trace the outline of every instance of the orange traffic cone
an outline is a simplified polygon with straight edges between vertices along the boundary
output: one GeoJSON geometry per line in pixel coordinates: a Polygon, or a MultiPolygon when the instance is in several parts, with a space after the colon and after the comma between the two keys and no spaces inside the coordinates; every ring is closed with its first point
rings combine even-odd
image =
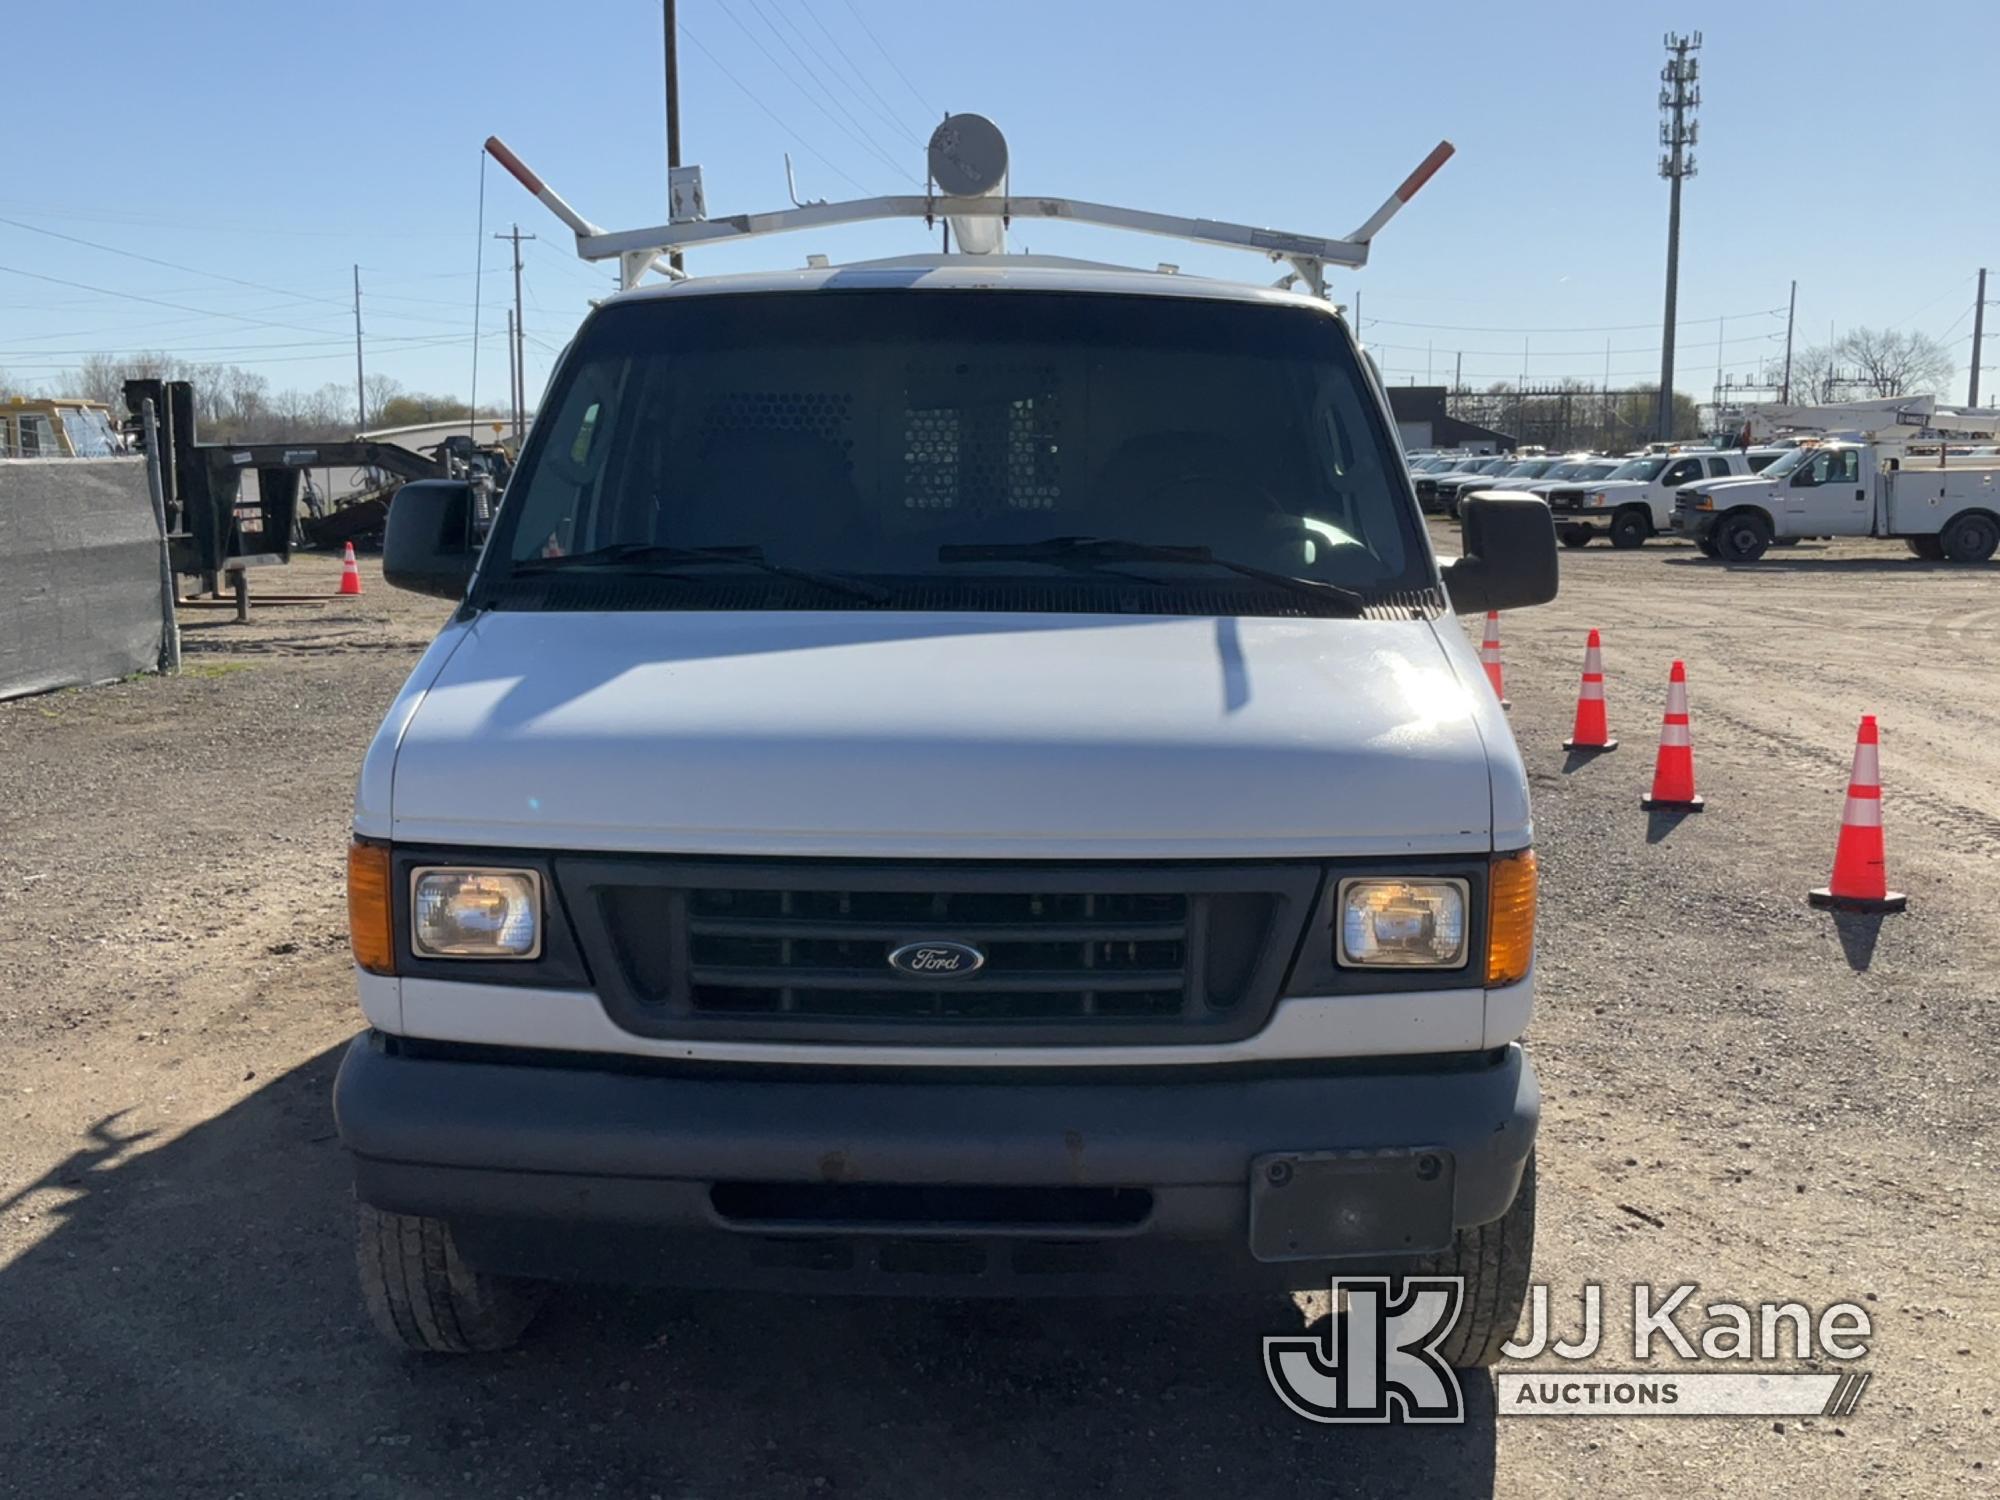
{"type": "Polygon", "coordinates": [[[1482,665],[1496,697],[1504,710],[1512,707],[1504,691],[1504,678],[1499,631],[1499,614],[1490,610],[1486,616],[1485,629],[1480,652],[1482,665]]]}
{"type": "Polygon", "coordinates": [[[1808,899],[1812,906],[1852,912],[1893,913],[1906,909],[1907,895],[1887,890],[1881,803],[1877,720],[1874,715],[1862,716],[1829,886],[1810,891],[1808,899]]]}
{"type": "Polygon", "coordinates": [[[1651,793],[1641,799],[1642,810],[1694,814],[1704,809],[1704,799],[1695,791],[1690,722],[1684,663],[1677,659],[1671,666],[1667,700],[1651,793]]]}
{"type": "Polygon", "coordinates": [[[1609,735],[1604,691],[1600,633],[1594,628],[1589,633],[1572,737],[1563,742],[1563,749],[1594,752],[1615,750],[1619,742],[1609,735]]]}
{"type": "Polygon", "coordinates": [[[343,571],[337,592],[339,596],[360,596],[363,590],[356,557],[353,545],[351,541],[344,544],[343,571]]]}

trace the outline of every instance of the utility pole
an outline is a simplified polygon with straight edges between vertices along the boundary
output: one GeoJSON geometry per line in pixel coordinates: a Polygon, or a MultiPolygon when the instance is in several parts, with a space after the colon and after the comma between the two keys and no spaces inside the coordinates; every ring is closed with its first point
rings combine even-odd
{"type": "Polygon", "coordinates": [[[1726,324],[1726,318],[1718,317],[1717,358],[1713,403],[1716,410],[1716,427],[1720,426],[1721,395],[1724,379],[1724,335],[1726,324]]]}
{"type": "Polygon", "coordinates": [[[509,337],[510,350],[515,374],[515,398],[513,418],[513,434],[517,439],[523,436],[525,428],[525,370],[524,317],[522,307],[522,260],[520,246],[522,241],[537,239],[535,234],[523,234],[515,223],[507,234],[495,233],[493,238],[512,241],[513,248],[514,311],[509,337]]]}
{"type": "Polygon", "coordinates": [[[1673,388],[1682,182],[1696,173],[1696,160],[1690,149],[1697,141],[1698,125],[1691,117],[1699,105],[1698,60],[1691,55],[1703,43],[1700,31],[1690,35],[1669,33],[1663,39],[1670,58],[1662,70],[1659,103],[1664,116],[1660,129],[1660,144],[1667,149],[1660,159],[1659,174],[1670,182],[1670,205],[1658,425],[1660,440],[1669,442],[1673,436],[1674,396],[1673,388]]]}
{"type": "Polygon", "coordinates": [[[1983,339],[1983,317],[1986,304],[1986,291],[1987,269],[1981,268],[1978,273],[1977,290],[1971,346],[1971,365],[1969,383],[1968,407],[1978,408],[1980,393],[1981,359],[1983,339]]]}
{"type": "Polygon", "coordinates": [[[1524,350],[1520,377],[1517,387],[1514,425],[1516,429],[1515,438],[1518,447],[1524,439],[1525,415],[1525,398],[1528,370],[1530,338],[1524,335],[1524,350]]]}
{"type": "Polygon", "coordinates": [[[368,426],[366,407],[359,283],[358,264],[354,264],[353,271],[357,400],[357,433],[368,426]]]}
{"type": "Polygon", "coordinates": [[[1600,409],[1600,446],[1609,447],[1613,424],[1610,389],[1611,379],[1612,339],[1607,335],[1606,344],[1604,376],[1600,409]]]}
{"type": "Polygon", "coordinates": [[[521,390],[516,356],[515,323],[512,308],[506,311],[507,347],[509,366],[509,426],[517,434],[520,429],[520,396],[521,390]]]}
{"type": "MultiPolygon", "coordinates": [[[[671,171],[682,164],[681,157],[677,44],[678,35],[677,14],[677,0],[663,0],[666,134],[667,161],[670,175],[669,192],[669,217],[672,217],[671,171]]],[[[683,259],[679,250],[670,254],[670,265],[677,270],[683,269],[683,259]]]]}
{"type": "Polygon", "coordinates": [[[1793,336],[1796,308],[1796,279],[1792,280],[1788,308],[1784,366],[1780,397],[1781,403],[1789,403],[1793,353],[1793,336]]]}
{"type": "Polygon", "coordinates": [[[1461,391],[1463,387],[1462,364],[1463,355],[1461,351],[1457,351],[1455,361],[1454,386],[1454,393],[1461,391]]]}

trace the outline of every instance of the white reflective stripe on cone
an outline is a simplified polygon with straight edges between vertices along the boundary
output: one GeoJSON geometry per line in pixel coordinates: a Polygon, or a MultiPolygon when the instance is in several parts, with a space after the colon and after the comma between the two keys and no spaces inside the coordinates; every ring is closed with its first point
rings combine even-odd
{"type": "Polygon", "coordinates": [[[1880,799],[1849,796],[1846,800],[1842,821],[1846,827],[1879,828],[1883,825],[1880,799]]]}
{"type": "Polygon", "coordinates": [[[1880,786],[1879,757],[1879,748],[1876,744],[1857,743],[1850,780],[1854,785],[1880,786]]]}
{"type": "Polygon", "coordinates": [[[1689,713],[1685,683],[1677,682],[1670,684],[1666,710],[1667,713],[1685,716],[1689,713]]]}
{"type": "Polygon", "coordinates": [[[1599,683],[1585,683],[1580,686],[1579,699],[1583,701],[1601,701],[1605,697],[1603,685],[1599,683]]]}
{"type": "Polygon", "coordinates": [[[1691,748],[1691,738],[1688,725],[1663,725],[1661,741],[1662,748],[1691,748]]]}

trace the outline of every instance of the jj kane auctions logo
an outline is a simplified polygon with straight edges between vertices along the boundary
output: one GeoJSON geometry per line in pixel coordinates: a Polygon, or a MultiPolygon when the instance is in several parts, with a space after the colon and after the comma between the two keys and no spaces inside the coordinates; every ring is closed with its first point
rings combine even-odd
{"type": "MultiPolygon", "coordinates": [[[[1494,1376],[1496,1414],[1503,1416],[1640,1415],[1845,1415],[1854,1411],[1871,1376],[1866,1370],[1806,1371],[1770,1368],[1779,1361],[1825,1360],[1848,1366],[1866,1357],[1873,1326],[1865,1308],[1853,1302],[1832,1303],[1817,1313],[1799,1301],[1694,1303],[1699,1287],[1689,1282],[1660,1292],[1645,1282],[1630,1288],[1630,1351],[1640,1369],[1577,1368],[1606,1350],[1605,1291],[1599,1283],[1582,1287],[1575,1337],[1553,1335],[1548,1286],[1531,1286],[1527,1336],[1504,1344],[1494,1376]],[[1559,1360],[1554,1368],[1511,1369],[1509,1362],[1559,1360]]],[[[1464,1393],[1444,1349],[1466,1306],[1463,1278],[1334,1278],[1325,1333],[1265,1338],[1264,1369],[1279,1398],[1298,1415],[1318,1423],[1459,1423],[1465,1419],[1464,1393]]]]}

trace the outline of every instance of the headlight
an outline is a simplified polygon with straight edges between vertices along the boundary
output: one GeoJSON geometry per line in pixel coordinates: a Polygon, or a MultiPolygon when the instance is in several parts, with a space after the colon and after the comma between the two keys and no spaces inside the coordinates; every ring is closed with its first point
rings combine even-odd
{"type": "Polygon", "coordinates": [[[431,867],[418,869],[412,873],[412,948],[417,957],[523,960],[539,957],[542,945],[540,876],[533,870],[431,867]]]}
{"type": "Polygon", "coordinates": [[[1455,879],[1351,879],[1340,882],[1338,960],[1343,967],[1456,968],[1467,962],[1467,881],[1455,879]]]}
{"type": "Polygon", "coordinates": [[[1709,496],[1697,496],[1693,503],[1693,508],[1702,511],[1712,511],[1714,506],[1713,498],[1709,496]]]}
{"type": "Polygon", "coordinates": [[[1608,495],[1604,492],[1590,492],[1586,497],[1586,503],[1591,506],[1600,507],[1606,504],[1608,495]]]}

